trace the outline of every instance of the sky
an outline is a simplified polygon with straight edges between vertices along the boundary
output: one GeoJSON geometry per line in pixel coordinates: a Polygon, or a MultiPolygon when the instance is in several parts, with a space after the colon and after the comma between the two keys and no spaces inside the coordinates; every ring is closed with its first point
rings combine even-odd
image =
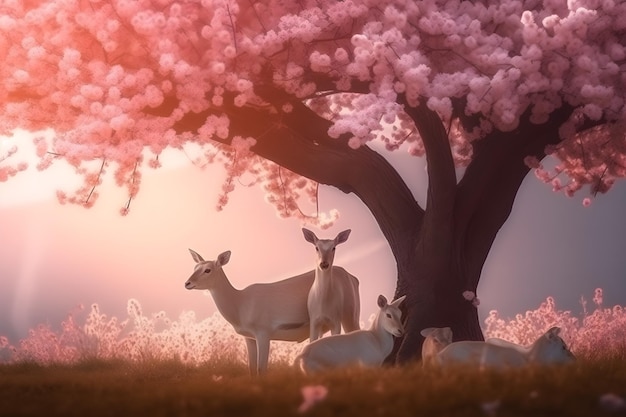
{"type": "MultiPolygon", "coordinates": [[[[55,190],[71,190],[78,178],[62,162],[41,173],[33,167],[0,185],[0,333],[15,343],[41,322],[58,329],[62,320],[80,305],[98,304],[103,314],[125,318],[127,301],[133,297],[141,303],[145,315],[163,311],[173,319],[183,311],[194,310],[199,318],[212,314],[217,309],[207,292],[186,290],[183,285],[195,266],[187,248],[194,249],[206,259],[215,259],[223,250],[233,251],[225,272],[237,289],[255,282],[270,282],[298,274],[314,267],[315,250],[302,236],[300,220],[279,218],[258,187],[237,186],[223,212],[214,210],[224,174],[219,164],[203,169],[191,164],[183,154],[172,150],[162,156],[163,169],[145,169],[141,189],[126,217],[118,213],[127,196],[108,179],[99,188],[100,198],[92,209],[57,203],[55,190]]],[[[484,268],[477,295],[480,299],[479,314],[483,319],[494,308],[505,318],[537,307],[548,296],[555,296],[558,308],[581,313],[580,296],[591,300],[594,288],[603,287],[605,306],[626,305],[626,223],[622,217],[626,206],[626,185],[619,181],[608,195],[599,195],[588,208],[581,205],[584,194],[571,198],[557,194],[530,173],[520,189],[511,216],[498,235],[484,268]]],[[[370,213],[356,197],[322,185],[320,193],[320,210],[340,209],[340,218],[331,229],[321,231],[310,226],[320,238],[332,238],[343,229],[353,229],[348,241],[337,248],[335,261],[360,279],[362,322],[375,312],[378,293],[393,297],[395,286],[395,265],[392,254],[370,213]]],[[[399,150],[385,155],[407,181],[418,201],[423,202],[427,180],[422,160],[399,150]]],[[[14,141],[23,139],[19,136],[0,140],[0,152],[14,141]]],[[[29,147],[22,147],[18,156],[28,158],[29,147]]]]}

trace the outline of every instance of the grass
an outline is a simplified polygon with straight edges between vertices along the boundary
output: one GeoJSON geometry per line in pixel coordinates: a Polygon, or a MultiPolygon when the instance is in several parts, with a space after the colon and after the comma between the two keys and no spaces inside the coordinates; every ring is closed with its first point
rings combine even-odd
{"type": "Polygon", "coordinates": [[[186,366],[177,362],[160,361],[137,363],[109,361],[89,361],[71,366],[43,366],[31,364],[0,365],[0,416],[140,416],[270,416],[299,415],[297,410],[302,401],[301,387],[308,385],[325,385],[328,389],[328,396],[304,414],[314,416],[490,416],[626,416],[626,410],[611,412],[603,409],[599,404],[600,397],[608,392],[626,398],[626,360],[611,359],[600,361],[583,360],[569,366],[532,368],[499,372],[481,372],[465,368],[424,370],[418,365],[377,369],[343,369],[308,377],[285,365],[274,365],[266,376],[251,379],[244,364],[209,364],[198,367],[186,366]],[[498,404],[494,415],[484,411],[481,406],[486,403],[498,404]]]}

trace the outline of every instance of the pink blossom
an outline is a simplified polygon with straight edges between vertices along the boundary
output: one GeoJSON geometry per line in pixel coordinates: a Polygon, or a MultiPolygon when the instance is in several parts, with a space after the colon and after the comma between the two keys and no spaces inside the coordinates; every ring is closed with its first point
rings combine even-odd
{"type": "MultiPolygon", "coordinates": [[[[572,116],[559,127],[560,143],[551,153],[560,172],[545,169],[531,156],[525,161],[539,179],[553,186],[554,191],[573,195],[589,185],[592,193],[608,191],[618,178],[626,177],[623,158],[624,101],[622,66],[626,48],[614,35],[626,29],[623,17],[611,0],[597,7],[585,2],[544,2],[528,11],[516,0],[486,5],[479,2],[453,3],[442,1],[367,4],[353,1],[331,2],[294,7],[289,1],[241,7],[236,1],[152,2],[117,0],[114,7],[102,1],[64,3],[44,0],[25,10],[10,2],[0,18],[0,30],[12,35],[6,46],[0,97],[22,96],[27,98],[0,102],[0,124],[5,132],[21,127],[30,130],[52,127],[65,137],[49,141],[49,149],[64,148],[57,158],[78,166],[85,165],[119,142],[136,141],[132,151],[109,151],[121,165],[131,162],[144,149],[180,148],[185,143],[232,140],[226,110],[229,105],[251,106],[269,116],[287,112],[284,102],[308,104],[315,97],[315,112],[331,121],[328,133],[355,148],[379,139],[391,150],[400,149],[405,142],[410,155],[424,155],[424,147],[398,98],[416,106],[422,97],[450,128],[450,144],[456,166],[467,166],[473,156],[473,143],[491,132],[515,130],[526,113],[532,123],[545,123],[559,109],[574,108],[572,116]],[[172,134],[186,115],[207,114],[198,135],[172,134]],[[460,103],[454,110],[478,121],[466,130],[459,126],[451,103],[460,103]],[[269,84],[281,90],[278,95],[261,97],[255,94],[269,84]],[[600,126],[577,133],[590,120],[601,122],[600,126]]],[[[245,168],[238,161],[235,175],[254,172],[255,182],[262,185],[270,174],[258,160],[249,159],[245,168]]],[[[45,152],[38,150],[41,168],[53,162],[45,152]]],[[[17,169],[3,166],[2,176],[7,179],[17,169]]],[[[223,159],[233,158],[234,153],[224,154],[223,159]]]]}
{"type": "Polygon", "coordinates": [[[596,288],[594,291],[594,295],[593,300],[595,305],[599,307],[601,307],[603,300],[603,290],[600,288],[596,288]]]}
{"type": "Polygon", "coordinates": [[[471,302],[473,306],[477,308],[480,304],[480,301],[474,292],[467,290],[469,291],[464,291],[462,295],[464,299],[471,302]]]}
{"type": "Polygon", "coordinates": [[[464,299],[468,301],[471,301],[476,297],[474,292],[467,290],[469,291],[464,291],[463,294],[462,293],[464,299]]]}
{"type": "Polygon", "coordinates": [[[299,413],[303,413],[308,411],[314,406],[325,399],[328,393],[328,388],[322,385],[307,385],[301,388],[301,392],[303,397],[303,401],[299,407],[298,410],[299,413]]]}

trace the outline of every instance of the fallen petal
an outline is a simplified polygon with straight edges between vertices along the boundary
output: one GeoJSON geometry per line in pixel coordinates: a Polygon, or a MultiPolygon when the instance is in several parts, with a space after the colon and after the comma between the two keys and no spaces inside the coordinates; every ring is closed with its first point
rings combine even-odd
{"type": "Polygon", "coordinates": [[[303,413],[309,410],[316,404],[321,401],[325,399],[328,393],[328,389],[322,385],[308,385],[301,388],[303,399],[303,401],[298,410],[299,413],[303,413]]]}
{"type": "Polygon", "coordinates": [[[608,393],[601,396],[599,401],[601,408],[607,411],[614,412],[626,410],[626,400],[619,396],[612,393],[608,393]]]}
{"type": "Polygon", "coordinates": [[[482,411],[483,411],[485,415],[490,416],[495,416],[497,411],[500,406],[500,400],[494,400],[496,401],[486,402],[481,404],[482,411]]]}

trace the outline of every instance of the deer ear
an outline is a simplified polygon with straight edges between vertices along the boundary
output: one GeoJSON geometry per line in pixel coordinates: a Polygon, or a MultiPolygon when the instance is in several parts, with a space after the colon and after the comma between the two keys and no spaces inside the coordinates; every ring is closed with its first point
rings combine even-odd
{"type": "Polygon", "coordinates": [[[201,255],[198,254],[198,253],[191,249],[188,249],[194,261],[197,263],[203,262],[204,260],[201,255]]]}
{"type": "Polygon", "coordinates": [[[387,300],[383,295],[379,295],[377,300],[377,304],[379,308],[383,308],[387,306],[388,304],[387,300]]]}
{"type": "Polygon", "coordinates": [[[392,306],[397,307],[405,300],[406,296],[407,295],[404,295],[402,296],[391,303],[392,306]]]}
{"type": "Polygon", "coordinates": [[[318,240],[317,235],[316,237],[315,233],[308,229],[304,228],[302,228],[302,230],[305,240],[315,245],[318,240]]]}
{"type": "Polygon", "coordinates": [[[555,327],[550,328],[545,334],[549,339],[552,339],[558,336],[561,330],[560,327],[555,326],[555,327]]]}
{"type": "Polygon", "coordinates": [[[424,337],[427,337],[435,331],[437,329],[432,327],[430,328],[426,328],[422,330],[421,330],[420,334],[424,337]]]}
{"type": "Polygon", "coordinates": [[[344,243],[348,238],[351,232],[351,229],[347,229],[339,233],[334,240],[336,245],[342,243],[344,243]]]}
{"type": "Polygon", "coordinates": [[[217,261],[217,266],[221,266],[226,265],[229,261],[231,255],[231,251],[225,251],[218,256],[217,261]]]}

